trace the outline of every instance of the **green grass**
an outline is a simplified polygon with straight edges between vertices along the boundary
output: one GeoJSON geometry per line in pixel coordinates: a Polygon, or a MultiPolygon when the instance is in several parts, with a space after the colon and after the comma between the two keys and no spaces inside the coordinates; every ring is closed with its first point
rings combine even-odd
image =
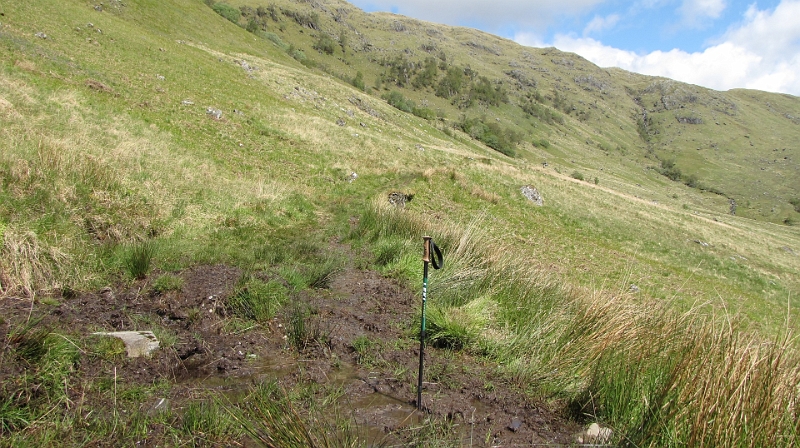
{"type": "MultiPolygon", "coordinates": [[[[770,340],[739,327],[737,318],[717,319],[698,308],[683,312],[652,300],[636,301],[615,294],[597,293],[587,296],[554,283],[552,278],[526,265],[499,242],[482,236],[479,228],[459,236],[450,230],[430,226],[429,233],[440,233],[439,241],[449,249],[448,268],[431,276],[430,341],[452,349],[476,349],[497,362],[505,373],[535,394],[555,395],[575,402],[576,413],[611,424],[620,442],[664,446],[713,445],[724,439],[726,446],[785,444],[796,437],[793,388],[799,378],[797,346],[789,334],[770,340]]],[[[375,230],[389,226],[388,222],[417,219],[411,215],[400,216],[390,209],[371,218],[375,230]]],[[[413,229],[412,224],[396,222],[396,229],[413,229]]],[[[372,232],[362,229],[363,236],[372,232]]]]}
{"type": "Polygon", "coordinates": [[[176,275],[170,274],[164,274],[159,277],[153,281],[152,288],[156,293],[163,294],[171,291],[175,291],[180,292],[183,287],[185,280],[181,277],[176,275]]]}
{"type": "Polygon", "coordinates": [[[343,420],[335,418],[337,413],[333,411],[323,415],[310,415],[298,406],[299,402],[274,382],[267,382],[251,389],[246,401],[248,405],[243,409],[228,407],[229,415],[238,422],[249,436],[260,445],[271,448],[319,448],[375,446],[384,446],[381,441],[370,440],[359,432],[358,427],[347,419],[343,420]]]}
{"type": "MultiPolygon", "coordinates": [[[[347,263],[377,269],[417,290],[421,282],[421,237],[429,233],[445,251],[447,267],[430,275],[431,335],[444,346],[481,353],[494,360],[511,380],[538,386],[535,393],[565,397],[640,445],[710,444],[715,438],[733,446],[755,441],[766,446],[796,437],[787,385],[796,384],[796,345],[782,339],[795,330],[800,286],[800,235],[784,221],[799,220],[797,173],[797,127],[784,116],[797,110],[797,98],[743,90],[720,92],[599,68],[558,50],[525,48],[472,31],[402,20],[410,33],[391,31],[396,17],[350,11],[345,20],[363,36],[321,54],[312,48],[322,35],[281,14],[259,35],[229,22],[202,2],[135,0],[96,11],[84,3],[41,0],[5,4],[0,50],[0,296],[36,300],[65,291],[92,291],[121,279],[147,276],[154,266],[171,273],[196,264],[229,264],[265,277],[246,277],[229,304],[237,317],[258,322],[275,315],[291,294],[307,288],[325,288],[347,263]],[[411,50],[410,60],[424,60],[418,36],[428,34],[450,63],[503,83],[510,101],[461,109],[429,88],[401,87],[378,79],[384,70],[363,48],[411,50]],[[468,121],[522,136],[511,159],[480,143],[456,125],[468,121]],[[380,96],[392,90],[443,118],[428,121],[390,106],[380,96]],[[673,160],[680,173],[725,196],[671,181],[657,172],[662,160],[673,160]],[[541,100],[526,97],[506,70],[517,66],[535,85],[541,100]],[[344,260],[328,247],[341,240],[366,250],[365,260],[344,260]],[[703,124],[679,123],[669,100],[690,107],[703,124]],[[699,427],[709,409],[726,409],[730,434],[721,434],[722,420],[699,427]],[[521,185],[535,185],[546,204],[537,208],[519,194],[521,185]],[[386,197],[396,190],[415,194],[404,209],[387,205],[386,197]],[[645,108],[653,121],[640,137],[635,112],[645,108]],[[500,54],[465,49],[463,42],[475,42],[500,54]],[[519,107],[526,100],[536,101],[538,118],[519,107]],[[359,72],[369,93],[349,85],[359,72]],[[206,114],[207,106],[224,111],[219,121],[206,114]],[[305,54],[306,68],[286,51],[305,54]],[[737,201],[737,216],[729,215],[731,197],[737,201]],[[142,251],[145,240],[159,251],[142,251]]],[[[56,382],[66,380],[75,355],[55,330],[31,330],[14,349],[31,362],[31,379],[53,386],[52,397],[30,406],[7,400],[0,402],[2,425],[21,443],[20,428],[51,408],[59,429],[40,432],[31,444],[51,444],[73,421],[57,394],[56,382]]],[[[292,320],[295,347],[324,342],[324,325],[302,309],[292,320]]],[[[127,441],[142,433],[141,416],[112,422],[98,418],[93,435],[109,434],[116,427],[127,441]]],[[[178,291],[178,282],[167,276],[153,280],[155,290],[178,291]]],[[[313,5],[278,1],[276,5],[309,15],[313,5]]],[[[317,12],[322,29],[342,27],[329,15],[317,12]]],[[[113,348],[93,348],[104,359],[114,359],[113,348]]],[[[262,6],[262,1],[230,1],[231,6],[262,6]]],[[[203,424],[203,409],[196,407],[194,421],[203,424]]]]}
{"type": "Polygon", "coordinates": [[[288,290],[282,283],[274,280],[266,281],[250,276],[242,278],[235,292],[227,301],[227,305],[235,316],[261,323],[265,323],[274,317],[277,313],[288,302],[288,290]]]}
{"type": "Polygon", "coordinates": [[[147,241],[134,244],[127,248],[124,258],[124,266],[127,272],[132,278],[139,279],[145,278],[148,274],[151,268],[151,263],[155,254],[155,247],[152,242],[147,241]]]}
{"type": "Polygon", "coordinates": [[[313,310],[309,309],[303,305],[295,304],[286,310],[288,323],[287,328],[287,335],[289,343],[297,350],[302,352],[313,347],[323,347],[330,344],[330,323],[322,322],[319,318],[314,315],[313,310]]]}

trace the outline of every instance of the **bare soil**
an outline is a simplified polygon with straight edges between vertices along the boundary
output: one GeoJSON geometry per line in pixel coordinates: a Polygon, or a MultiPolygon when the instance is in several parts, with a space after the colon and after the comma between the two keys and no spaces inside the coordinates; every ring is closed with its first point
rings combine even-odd
{"type": "MultiPolygon", "coordinates": [[[[277,380],[287,391],[299,384],[319,383],[319,400],[334,387],[342,392],[337,405],[373,438],[393,446],[409,443],[426,419],[433,419],[460,437],[462,446],[530,446],[544,444],[572,444],[581,427],[569,419],[565,404],[531,399],[519,385],[499,374],[492,363],[466,353],[429,347],[425,350],[425,376],[422,411],[416,410],[416,390],[420,343],[413,337],[418,331],[419,295],[376,272],[349,268],[339,273],[328,289],[308,290],[291,298],[293,302],[267,325],[246,325],[231,318],[224,304],[243,272],[233,266],[198,266],[175,274],[185,279],[181,290],[156,295],[148,283],[158,275],[126,285],[65,297],[50,305],[18,299],[0,299],[0,334],[4,335],[31,317],[43,319],[39,324],[79,339],[95,331],[148,330],[157,325],[170,341],[148,358],[120,359],[112,363],[96,357],[82,356],[75,377],[83,379],[69,389],[69,400],[84,406],[92,392],[82,385],[106,377],[125,385],[170,383],[164,397],[149,398],[140,408],[155,407],[165,400],[176,411],[206,392],[240,394],[258,382],[277,380]],[[289,344],[290,309],[308,309],[307,330],[318,337],[299,349],[289,344]]],[[[15,377],[25,369],[24,363],[6,363],[0,367],[0,383],[7,392],[15,377]]],[[[157,427],[139,446],[160,445],[157,427]]]]}

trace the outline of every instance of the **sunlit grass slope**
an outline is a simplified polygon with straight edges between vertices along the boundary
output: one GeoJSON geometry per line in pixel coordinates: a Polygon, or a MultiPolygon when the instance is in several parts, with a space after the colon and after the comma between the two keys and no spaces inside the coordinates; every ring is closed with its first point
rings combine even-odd
{"type": "Polygon", "coordinates": [[[339,226],[341,216],[355,215],[366,200],[397,190],[416,194],[408,209],[460,227],[478,218],[485,231],[509,242],[531,263],[560,274],[564,282],[588,288],[627,289],[634,283],[642,295],[689,306],[705,302],[743,312],[767,327],[784,320],[786,306],[796,304],[799,240],[795,228],[716,213],[728,200],[677,184],[654,172],[619,164],[612,172],[577,168],[586,180],[576,180],[569,166],[543,168],[526,158],[510,159],[456,131],[444,133],[434,123],[403,113],[333,77],[300,65],[277,44],[227,22],[199,1],[110,3],[101,12],[80,2],[55,5],[42,1],[4,7],[2,84],[3,181],[4,291],[15,294],[102,285],[115,275],[127,245],[154,237],[163,247],[157,258],[166,267],[213,261],[255,263],[252,247],[308,230],[339,226]],[[527,183],[539,188],[546,206],[536,208],[518,192],[527,183]]]}
{"type": "MultiPolygon", "coordinates": [[[[431,232],[445,250],[449,267],[432,278],[433,337],[496,361],[499,369],[536,393],[563,394],[593,416],[610,422],[637,445],[711,445],[720,440],[743,446],[751,442],[791,445],[796,439],[797,348],[792,338],[800,289],[800,234],[795,226],[747,218],[764,205],[751,206],[745,216],[728,214],[730,197],[672,181],[649,167],[673,156],[683,171],[696,165],[700,181],[732,186],[749,177],[734,169],[758,154],[701,157],[685,148],[703,135],[716,142],[734,136],[716,127],[747,131],[755,152],[775,139],[789,150],[798,130],[773,119],[790,120],[797,99],[743,91],[721,94],[680,87],[705,124],[666,123],[672,103],[650,106],[646,96],[673,84],[611,70],[602,75],[608,92],[568,88],[576,107],[594,111],[588,118],[566,113],[563,124],[549,125],[523,120],[511,103],[465,111],[528,130],[517,157],[507,157],[452,127],[459,109],[431,96],[431,108],[440,107],[445,117],[427,120],[388,106],[379,89],[359,90],[338,76],[350,64],[370,75],[370,62],[350,50],[332,57],[313,54],[314,31],[282,18],[270,35],[249,32],[221,17],[200,0],[110,1],[101,8],[83,0],[4,3],[0,39],[0,290],[5,299],[57,300],[72,290],[92,290],[133,277],[130,260],[141,247],[153,248],[153,265],[165,271],[206,263],[227,263],[253,272],[270,265],[276,248],[335,236],[364,247],[376,260],[356,260],[415,286],[419,284],[419,236],[431,232]],[[723,435],[722,425],[703,425],[715,408],[744,430],[723,435]],[[726,116],[726,98],[763,105],[726,116]],[[524,185],[535,186],[545,200],[540,208],[519,192],[524,185]],[[286,53],[293,45],[320,62],[313,68],[286,53]],[[391,191],[414,197],[401,209],[386,205],[391,191]],[[653,108],[642,134],[636,128],[643,109],[653,108]],[[691,135],[675,150],[662,145],[691,135]]],[[[601,75],[593,65],[553,49],[523,49],[473,31],[447,28],[381,15],[363,15],[343,3],[352,42],[417,50],[423,43],[409,29],[423,30],[458,62],[499,77],[513,60],[537,66],[543,91],[572,82],[595,84],[564,69],[601,75]],[[491,53],[506,60],[473,55],[491,53]]],[[[766,186],[781,202],[798,190],[788,161],[766,186]]],[[[331,4],[310,2],[291,5],[299,9],[331,4]]],[[[319,12],[326,26],[345,26],[319,12]]],[[[408,90],[407,94],[421,104],[425,94],[408,90]]]]}

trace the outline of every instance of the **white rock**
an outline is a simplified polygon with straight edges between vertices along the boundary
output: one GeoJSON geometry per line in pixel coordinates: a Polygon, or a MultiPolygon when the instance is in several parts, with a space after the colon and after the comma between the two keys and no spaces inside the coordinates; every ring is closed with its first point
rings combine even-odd
{"type": "Polygon", "coordinates": [[[128,358],[148,356],[159,347],[159,342],[152,331],[120,331],[118,332],[96,332],[91,334],[95,335],[115,337],[121,339],[125,345],[128,358]]]}

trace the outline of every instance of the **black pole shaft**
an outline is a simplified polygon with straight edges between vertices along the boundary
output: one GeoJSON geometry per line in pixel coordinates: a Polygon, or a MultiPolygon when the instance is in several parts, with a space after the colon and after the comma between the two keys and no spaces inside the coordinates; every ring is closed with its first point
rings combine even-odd
{"type": "Polygon", "coordinates": [[[423,278],[422,312],[421,319],[419,362],[418,384],[417,397],[417,406],[418,410],[422,410],[422,391],[423,377],[424,353],[426,334],[426,317],[425,317],[427,293],[428,265],[428,261],[424,261],[423,278]]]}

